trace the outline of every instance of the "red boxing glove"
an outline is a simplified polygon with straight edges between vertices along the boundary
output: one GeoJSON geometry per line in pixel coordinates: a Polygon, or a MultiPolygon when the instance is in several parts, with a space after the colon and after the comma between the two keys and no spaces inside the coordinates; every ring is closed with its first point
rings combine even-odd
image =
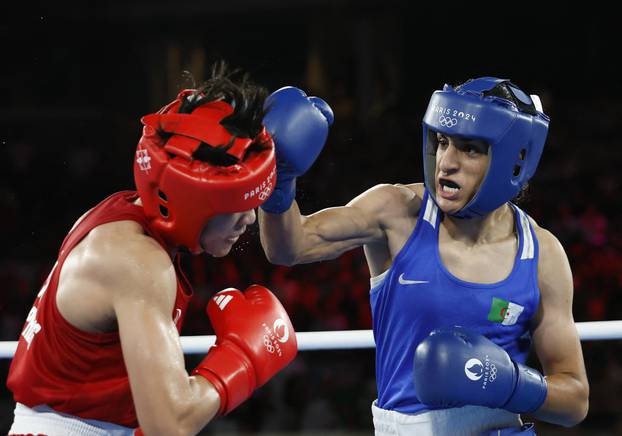
{"type": "Polygon", "coordinates": [[[254,390],[265,383],[294,359],[297,353],[297,341],[295,332],[287,313],[279,301],[267,288],[257,285],[252,285],[243,293],[233,288],[226,289],[216,294],[207,304],[207,313],[216,334],[216,342],[203,360],[193,372],[202,376],[212,383],[220,395],[220,408],[217,414],[227,414],[251,396],[254,390]]]}

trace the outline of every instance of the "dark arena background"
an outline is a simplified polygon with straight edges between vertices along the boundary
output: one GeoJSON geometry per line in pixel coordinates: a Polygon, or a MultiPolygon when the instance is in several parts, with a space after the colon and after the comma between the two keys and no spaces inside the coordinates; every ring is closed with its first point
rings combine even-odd
{"type": "MultiPolygon", "coordinates": [[[[409,183],[422,181],[421,120],[431,94],[445,83],[458,84],[472,77],[488,75],[511,78],[519,87],[541,96],[545,112],[552,118],[549,136],[524,209],[542,226],[552,231],[563,243],[575,275],[574,315],[577,322],[622,319],[622,234],[620,201],[622,156],[622,82],[617,60],[621,40],[618,19],[606,11],[590,11],[591,4],[547,16],[534,4],[475,11],[470,3],[420,6],[408,1],[247,0],[181,1],[84,2],[71,5],[31,6],[19,14],[1,14],[2,58],[0,70],[0,219],[2,250],[0,257],[0,318],[2,341],[16,341],[35,296],[52,266],[64,236],[78,217],[112,192],[133,188],[132,162],[141,127],[138,119],[171,101],[180,89],[191,86],[182,73],[189,70],[200,83],[213,62],[222,59],[249,72],[256,81],[273,91],[285,85],[297,86],[328,101],[336,115],[326,147],[312,169],[298,181],[298,202],[304,214],[342,204],[378,183],[409,183]]],[[[370,403],[376,396],[373,349],[301,351],[294,362],[234,412],[207,425],[201,435],[373,435],[370,403]]],[[[360,248],[331,261],[289,268],[270,265],[262,252],[256,224],[224,259],[201,257],[184,259],[196,292],[182,334],[186,336],[213,334],[203,310],[210,295],[224,288],[260,283],[272,289],[283,302],[297,331],[370,329],[369,273],[360,248]]],[[[589,416],[578,427],[567,429],[537,421],[538,435],[622,435],[622,344],[621,340],[582,342],[591,391],[589,416]]],[[[0,432],[6,433],[12,421],[14,403],[5,383],[10,359],[1,359],[0,432]]],[[[196,366],[201,355],[186,355],[187,369],[196,366]]]]}

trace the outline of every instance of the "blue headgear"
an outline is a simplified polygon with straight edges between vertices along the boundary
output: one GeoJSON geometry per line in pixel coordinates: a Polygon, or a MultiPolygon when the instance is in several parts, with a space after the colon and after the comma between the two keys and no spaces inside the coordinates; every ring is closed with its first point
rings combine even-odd
{"type": "Polygon", "coordinates": [[[435,176],[436,172],[436,132],[449,136],[457,136],[480,139],[488,143],[489,162],[487,171],[476,194],[463,208],[452,216],[467,218],[485,215],[514,198],[535,172],[542,153],[548,130],[549,118],[543,113],[539,100],[536,96],[530,97],[508,80],[489,77],[481,77],[454,88],[446,84],[442,91],[434,91],[423,119],[423,150],[425,185],[436,202],[435,176]],[[513,101],[499,95],[511,96],[513,101]]]}

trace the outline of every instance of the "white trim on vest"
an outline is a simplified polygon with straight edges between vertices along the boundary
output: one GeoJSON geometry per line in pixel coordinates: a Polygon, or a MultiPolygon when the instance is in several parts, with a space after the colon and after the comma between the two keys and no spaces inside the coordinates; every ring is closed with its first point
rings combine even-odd
{"type": "Polygon", "coordinates": [[[436,220],[438,212],[438,208],[430,196],[428,196],[424,214],[424,220],[430,223],[430,224],[434,229],[436,225],[436,220]]]}
{"type": "Polygon", "coordinates": [[[521,210],[517,208],[520,218],[520,222],[522,230],[523,236],[523,248],[521,254],[521,260],[530,259],[534,259],[534,247],[535,247],[532,234],[530,228],[529,220],[526,214],[521,210]]]}

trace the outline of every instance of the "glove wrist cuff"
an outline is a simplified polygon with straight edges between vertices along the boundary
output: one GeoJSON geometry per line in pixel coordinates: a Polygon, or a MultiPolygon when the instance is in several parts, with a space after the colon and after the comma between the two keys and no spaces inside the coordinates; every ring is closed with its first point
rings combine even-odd
{"type": "Polygon", "coordinates": [[[532,413],[541,407],[546,398],[548,389],[546,380],[540,372],[521,363],[514,362],[516,370],[517,378],[516,386],[512,395],[506,404],[503,408],[515,413],[532,413]]]}
{"type": "Polygon", "coordinates": [[[251,396],[257,385],[254,369],[252,363],[240,348],[229,342],[224,342],[212,347],[200,364],[192,371],[193,375],[198,374],[205,378],[214,386],[220,397],[219,415],[226,415],[251,396]]]}
{"type": "Polygon", "coordinates": [[[260,206],[265,211],[274,214],[281,214],[289,210],[294,200],[296,192],[296,178],[292,177],[291,179],[287,178],[279,180],[277,178],[277,186],[267,201],[260,206]]]}

